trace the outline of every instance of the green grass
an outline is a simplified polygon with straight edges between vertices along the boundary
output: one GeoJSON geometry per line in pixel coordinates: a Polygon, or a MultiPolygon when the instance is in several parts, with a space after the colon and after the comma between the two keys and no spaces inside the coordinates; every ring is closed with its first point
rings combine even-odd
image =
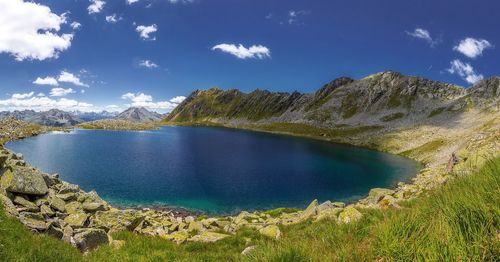
{"type": "Polygon", "coordinates": [[[193,261],[237,261],[241,260],[260,261],[373,261],[382,258],[386,261],[496,261],[500,255],[500,243],[498,234],[500,229],[500,158],[496,158],[481,169],[467,176],[457,178],[435,191],[404,204],[401,210],[362,210],[364,215],[358,223],[339,225],[333,221],[309,222],[282,228],[283,236],[279,242],[261,236],[253,230],[242,230],[237,235],[213,244],[190,243],[179,245],[157,238],[136,235],[129,232],[121,232],[114,235],[114,239],[125,240],[125,244],[120,250],[109,247],[102,247],[84,256],[67,244],[43,235],[32,234],[13,218],[9,218],[0,210],[0,261],[193,261]],[[248,245],[258,245],[250,257],[244,257],[239,253],[248,245]]]}

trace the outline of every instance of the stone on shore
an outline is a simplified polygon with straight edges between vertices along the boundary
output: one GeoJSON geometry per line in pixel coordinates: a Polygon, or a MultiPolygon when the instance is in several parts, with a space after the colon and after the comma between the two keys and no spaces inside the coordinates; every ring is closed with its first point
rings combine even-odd
{"type": "Polygon", "coordinates": [[[188,241],[201,242],[206,243],[215,242],[223,239],[227,237],[229,237],[229,235],[220,233],[205,231],[198,235],[196,235],[188,239],[188,241]]]}
{"type": "Polygon", "coordinates": [[[361,219],[362,217],[362,213],[360,212],[355,208],[351,206],[348,206],[340,213],[338,218],[340,223],[349,223],[357,221],[361,219]]]}
{"type": "Polygon", "coordinates": [[[269,237],[273,239],[278,240],[281,238],[281,232],[278,226],[274,225],[271,225],[264,227],[259,230],[259,233],[265,236],[269,237]]]}
{"type": "Polygon", "coordinates": [[[48,188],[42,175],[38,170],[32,168],[26,167],[15,167],[13,170],[7,169],[1,177],[1,181],[0,183],[1,187],[10,192],[31,195],[44,195],[48,192],[48,188]]]}
{"type": "Polygon", "coordinates": [[[6,196],[0,193],[0,200],[3,205],[5,211],[10,215],[16,217],[20,214],[19,213],[16,208],[16,207],[11,200],[6,196]]]}
{"type": "Polygon", "coordinates": [[[374,188],[372,189],[371,189],[367,198],[365,199],[367,204],[372,205],[374,205],[378,203],[385,195],[389,195],[394,193],[394,190],[383,188],[374,188]]]}
{"type": "Polygon", "coordinates": [[[47,229],[47,225],[44,218],[41,214],[37,213],[25,212],[21,212],[19,216],[20,221],[27,227],[34,230],[43,231],[47,229]]]}
{"type": "Polygon", "coordinates": [[[143,213],[137,210],[127,209],[129,210],[123,210],[114,209],[107,211],[98,211],[92,216],[91,223],[91,227],[104,228],[111,231],[118,231],[127,230],[132,231],[144,220],[145,216],[143,213]]]}
{"type": "Polygon", "coordinates": [[[74,244],[77,248],[83,252],[89,251],[94,249],[101,245],[109,244],[109,239],[107,234],[104,230],[100,229],[88,228],[83,229],[75,230],[75,234],[73,237],[74,244]]]}
{"type": "Polygon", "coordinates": [[[50,206],[56,210],[61,212],[65,212],[66,210],[65,205],[66,205],[64,201],[61,199],[55,196],[53,196],[49,198],[49,202],[50,206]]]}
{"type": "Polygon", "coordinates": [[[23,207],[24,210],[28,212],[37,212],[40,210],[38,206],[35,204],[31,202],[20,196],[16,196],[13,202],[23,207]]]}
{"type": "Polygon", "coordinates": [[[77,212],[73,214],[71,214],[64,219],[64,223],[65,222],[70,226],[73,228],[83,228],[88,218],[87,214],[86,214],[82,212],[77,212]]]}

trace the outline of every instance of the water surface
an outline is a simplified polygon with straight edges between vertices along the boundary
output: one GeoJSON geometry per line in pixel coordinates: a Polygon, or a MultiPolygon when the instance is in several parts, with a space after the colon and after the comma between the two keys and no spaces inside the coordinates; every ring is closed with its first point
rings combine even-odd
{"type": "Polygon", "coordinates": [[[155,131],[125,131],[75,130],[69,133],[50,133],[8,143],[7,147],[23,154],[30,164],[46,172],[59,174],[63,180],[80,185],[84,191],[96,190],[100,196],[112,204],[121,206],[154,205],[164,205],[182,207],[212,213],[233,213],[242,210],[257,210],[281,207],[303,207],[316,198],[320,200],[351,201],[366,195],[372,187],[393,187],[397,182],[409,180],[420,169],[418,163],[402,157],[355,147],[299,138],[220,128],[167,126],[155,131]]]}

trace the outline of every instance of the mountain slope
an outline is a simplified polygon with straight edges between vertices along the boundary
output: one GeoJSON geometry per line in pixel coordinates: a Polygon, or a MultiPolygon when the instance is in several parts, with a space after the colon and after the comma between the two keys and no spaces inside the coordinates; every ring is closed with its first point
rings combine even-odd
{"type": "Polygon", "coordinates": [[[32,110],[17,111],[9,112],[0,112],[0,118],[10,117],[14,117],[20,120],[40,125],[49,126],[59,127],[72,126],[79,123],[84,122],[72,113],[71,113],[56,109],[52,109],[44,112],[36,112],[32,110]]]}
{"type": "Polygon", "coordinates": [[[158,121],[162,119],[163,117],[162,115],[155,112],[148,111],[148,110],[143,107],[132,107],[128,109],[119,114],[116,118],[116,119],[120,120],[124,120],[134,122],[147,122],[158,121]]]}

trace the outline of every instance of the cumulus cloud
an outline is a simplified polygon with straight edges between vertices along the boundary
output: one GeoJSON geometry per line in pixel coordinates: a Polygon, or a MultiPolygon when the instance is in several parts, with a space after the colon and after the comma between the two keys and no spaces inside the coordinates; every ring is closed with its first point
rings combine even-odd
{"type": "Polygon", "coordinates": [[[142,67],[151,68],[155,68],[159,67],[158,65],[150,60],[142,60],[139,62],[139,66],[142,67]]]}
{"type": "Polygon", "coordinates": [[[420,28],[416,28],[413,32],[406,32],[408,35],[419,39],[422,39],[429,43],[429,45],[434,46],[439,43],[438,42],[438,41],[433,39],[431,36],[430,32],[428,30],[420,28]]]}
{"type": "Polygon", "coordinates": [[[88,1],[92,3],[87,8],[89,14],[99,13],[101,12],[103,8],[106,3],[105,1],[99,0],[90,0],[88,1]]]}
{"type": "Polygon", "coordinates": [[[126,0],[127,4],[129,4],[129,5],[140,1],[138,0],[126,0]]]}
{"type": "Polygon", "coordinates": [[[28,98],[33,97],[34,93],[33,91],[29,93],[22,93],[24,94],[16,93],[12,95],[12,99],[24,99],[28,98]]]}
{"type": "Polygon", "coordinates": [[[185,96],[177,96],[169,100],[170,102],[178,104],[182,103],[186,98],[185,96]]]}
{"type": "Polygon", "coordinates": [[[122,17],[117,16],[116,14],[111,14],[113,15],[106,16],[105,19],[107,22],[112,23],[116,23],[121,20],[122,20],[122,17]]]}
{"type": "Polygon", "coordinates": [[[231,54],[241,59],[256,58],[263,59],[269,57],[270,57],[270,51],[267,47],[260,45],[253,45],[248,48],[245,47],[241,44],[237,46],[233,44],[227,44],[223,43],[212,47],[212,50],[219,50],[223,52],[231,54]]]}
{"type": "Polygon", "coordinates": [[[31,92],[26,94],[15,94],[10,98],[4,100],[0,100],[0,111],[27,110],[44,111],[49,110],[54,108],[69,111],[96,111],[97,108],[91,104],[70,99],[62,98],[58,99],[54,99],[47,97],[43,94],[39,94],[38,96],[33,96],[35,92],[31,92]]]}
{"type": "Polygon", "coordinates": [[[74,90],[70,88],[66,89],[58,87],[56,88],[52,88],[50,92],[50,96],[55,97],[61,97],[65,96],[69,94],[75,93],[75,91],[74,90]]]}
{"type": "Polygon", "coordinates": [[[47,85],[56,86],[58,85],[58,81],[53,77],[48,76],[44,78],[39,77],[34,81],[31,83],[38,85],[47,85]]]}
{"type": "Polygon", "coordinates": [[[140,25],[136,27],[136,30],[139,34],[142,39],[147,40],[156,40],[156,38],[155,37],[151,38],[150,34],[151,34],[157,31],[157,27],[156,24],[155,24],[148,26],[140,25]]]}
{"type": "Polygon", "coordinates": [[[22,61],[26,59],[35,60],[44,60],[50,58],[57,58],[59,53],[69,48],[74,34],[61,34],[57,33],[61,30],[61,25],[66,23],[66,19],[65,14],[59,15],[52,13],[49,7],[39,4],[31,2],[25,2],[22,0],[0,0],[0,53],[7,53],[13,55],[17,61],[22,61]]]}
{"type": "Polygon", "coordinates": [[[470,84],[474,84],[483,79],[484,79],[483,75],[481,74],[476,73],[474,69],[469,63],[465,63],[459,60],[460,59],[456,59],[452,61],[451,60],[450,67],[447,71],[452,74],[456,74],[458,75],[468,83],[470,84]]]}
{"type": "Polygon", "coordinates": [[[179,97],[175,97],[168,101],[162,101],[154,102],[152,96],[146,94],[142,93],[127,93],[122,95],[121,98],[125,100],[129,100],[130,104],[125,105],[128,107],[143,107],[152,110],[165,112],[169,112],[175,108],[180,102],[181,98],[179,97]]]}
{"type": "Polygon", "coordinates": [[[80,28],[81,26],[82,25],[78,22],[75,21],[70,24],[71,28],[75,30],[80,28]]]}
{"type": "Polygon", "coordinates": [[[465,39],[460,41],[458,45],[453,48],[453,50],[457,51],[470,58],[475,58],[482,55],[482,54],[485,49],[492,48],[493,46],[490,42],[484,39],[465,38],[467,39],[465,39]]]}
{"type": "Polygon", "coordinates": [[[81,81],[78,77],[71,73],[63,70],[60,74],[57,80],[60,82],[64,82],[71,83],[75,85],[84,87],[88,87],[90,86],[86,84],[81,81]]]}

